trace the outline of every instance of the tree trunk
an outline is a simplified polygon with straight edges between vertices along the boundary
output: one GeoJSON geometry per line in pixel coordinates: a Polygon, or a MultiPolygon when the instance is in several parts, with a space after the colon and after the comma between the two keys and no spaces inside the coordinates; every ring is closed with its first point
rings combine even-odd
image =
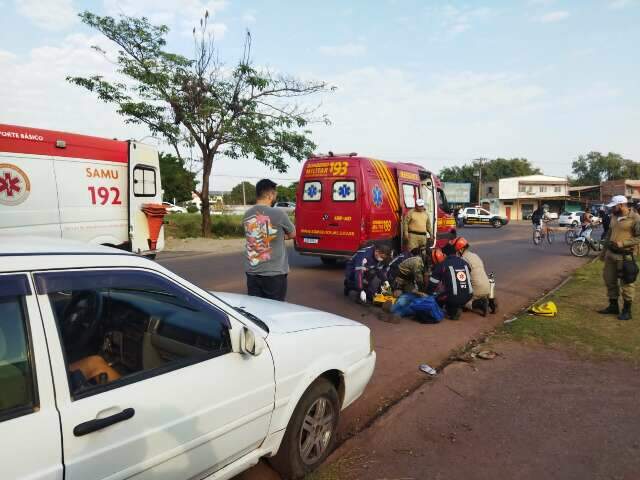
{"type": "Polygon", "coordinates": [[[213,154],[212,152],[208,152],[203,155],[203,171],[201,195],[202,207],[201,213],[202,217],[202,221],[201,225],[203,237],[208,237],[212,235],[211,226],[209,191],[209,178],[212,170],[213,154]]]}

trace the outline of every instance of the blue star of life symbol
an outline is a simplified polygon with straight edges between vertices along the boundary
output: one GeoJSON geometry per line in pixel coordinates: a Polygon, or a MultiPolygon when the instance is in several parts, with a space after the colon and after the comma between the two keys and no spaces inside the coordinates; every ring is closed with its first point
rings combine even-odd
{"type": "Polygon", "coordinates": [[[316,196],[318,192],[318,190],[316,186],[314,185],[310,185],[307,189],[306,193],[307,193],[308,196],[312,198],[316,196]]]}
{"type": "Polygon", "coordinates": [[[376,207],[380,207],[382,205],[383,201],[383,193],[381,189],[378,185],[375,185],[372,192],[373,194],[373,202],[376,207]]]}
{"type": "Polygon", "coordinates": [[[350,195],[351,191],[351,188],[347,185],[344,184],[339,187],[338,193],[342,198],[346,198],[350,195]]]}

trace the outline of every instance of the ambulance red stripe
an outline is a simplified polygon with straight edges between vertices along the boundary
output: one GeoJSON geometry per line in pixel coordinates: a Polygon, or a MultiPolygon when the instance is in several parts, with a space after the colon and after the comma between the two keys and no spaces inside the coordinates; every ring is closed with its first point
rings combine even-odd
{"type": "Polygon", "coordinates": [[[4,152],[48,156],[89,159],[100,161],[107,161],[121,163],[129,163],[129,143],[125,141],[112,140],[103,138],[69,133],[4,124],[0,124],[0,153],[4,152]],[[61,148],[56,146],[58,141],[64,142],[65,146],[61,148]]]}

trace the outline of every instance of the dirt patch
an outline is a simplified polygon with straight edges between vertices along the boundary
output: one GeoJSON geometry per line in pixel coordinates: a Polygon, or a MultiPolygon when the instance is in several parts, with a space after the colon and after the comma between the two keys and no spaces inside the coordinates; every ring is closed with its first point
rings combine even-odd
{"type": "Polygon", "coordinates": [[[216,254],[225,254],[239,252],[243,251],[245,247],[245,240],[242,238],[217,239],[219,238],[187,238],[183,239],[175,238],[165,238],[165,253],[170,254],[176,252],[190,252],[216,254]]]}
{"type": "Polygon", "coordinates": [[[640,396],[640,369],[631,363],[618,360],[588,361],[569,353],[549,348],[528,346],[510,342],[501,342],[490,347],[499,354],[492,360],[476,360],[471,363],[456,362],[447,367],[436,379],[426,384],[383,416],[370,428],[344,444],[331,458],[326,471],[322,469],[314,478],[363,479],[458,479],[514,478],[523,479],[635,479],[640,471],[640,417],[636,412],[640,396]],[[352,462],[333,462],[338,459],[356,459],[352,462]]]}

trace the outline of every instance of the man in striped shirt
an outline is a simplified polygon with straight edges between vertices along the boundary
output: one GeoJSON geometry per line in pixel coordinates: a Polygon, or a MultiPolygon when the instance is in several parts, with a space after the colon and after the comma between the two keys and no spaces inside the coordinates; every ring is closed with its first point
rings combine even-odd
{"type": "Polygon", "coordinates": [[[446,257],[442,262],[434,266],[427,287],[427,293],[431,295],[438,291],[438,301],[445,309],[450,319],[455,320],[459,320],[463,306],[472,299],[473,293],[473,288],[471,282],[470,273],[471,269],[467,262],[458,256],[453,245],[447,244],[442,250],[446,257]]]}

